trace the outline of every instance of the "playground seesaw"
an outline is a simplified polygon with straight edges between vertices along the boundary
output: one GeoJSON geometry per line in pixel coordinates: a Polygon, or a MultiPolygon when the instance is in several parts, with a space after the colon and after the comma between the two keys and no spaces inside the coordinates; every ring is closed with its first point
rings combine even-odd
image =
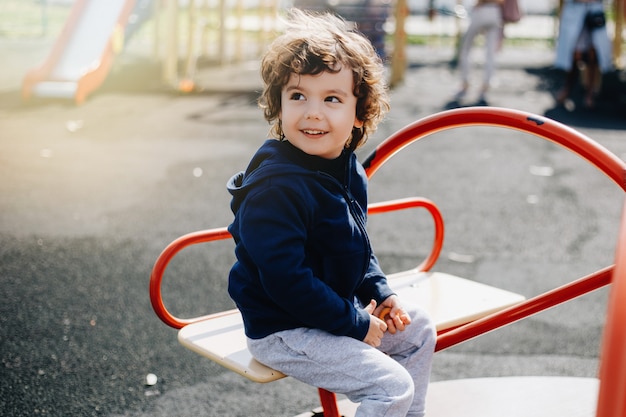
{"type": "MultiPolygon", "coordinates": [[[[528,299],[519,294],[432,269],[441,251],[444,238],[444,221],[435,203],[422,197],[411,197],[371,204],[368,211],[371,216],[411,209],[426,209],[434,221],[434,235],[432,249],[426,259],[413,269],[389,275],[389,282],[400,296],[424,306],[431,314],[436,323],[438,334],[436,351],[442,350],[523,319],[610,284],[611,289],[600,360],[599,378],[524,377],[482,378],[436,382],[431,384],[427,400],[427,416],[432,417],[502,417],[532,416],[539,417],[571,416],[626,417],[626,293],[626,205],[622,217],[615,264],[528,299]]],[[[481,107],[456,109],[435,114],[410,124],[384,140],[363,163],[370,178],[391,158],[411,143],[437,132],[453,128],[479,125],[509,128],[532,134],[568,149],[597,168],[626,192],[626,163],[594,141],[577,131],[552,120],[532,114],[503,108],[481,107]]],[[[255,361],[247,349],[241,316],[236,309],[200,317],[181,319],[168,312],[162,300],[161,285],[168,263],[183,249],[192,245],[231,238],[225,227],[186,234],[171,242],[155,261],[150,280],[150,297],[155,313],[166,324],[179,330],[178,339],[182,345],[255,382],[269,382],[281,379],[284,375],[255,361]]],[[[346,400],[337,401],[334,393],[319,388],[321,408],[298,417],[321,415],[326,417],[353,416],[357,406],[346,400]]]]}

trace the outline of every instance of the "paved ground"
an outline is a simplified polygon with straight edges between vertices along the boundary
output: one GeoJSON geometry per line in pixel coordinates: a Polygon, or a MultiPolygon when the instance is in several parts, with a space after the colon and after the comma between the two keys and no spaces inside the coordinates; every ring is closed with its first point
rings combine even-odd
{"type": "MultiPolygon", "coordinates": [[[[21,75],[47,53],[46,46],[33,42],[1,45],[5,68],[0,74],[0,353],[0,416],[292,416],[317,405],[316,390],[288,379],[269,385],[255,385],[180,347],[175,331],[160,323],[150,308],[147,287],[150,268],[163,246],[185,232],[226,225],[231,218],[225,184],[229,176],[243,167],[268,130],[254,102],[254,70],[238,71],[239,83],[229,83],[223,71],[207,71],[201,75],[207,91],[189,96],[166,92],[154,77],[154,70],[125,57],[102,89],[80,108],[65,102],[20,103],[17,92],[21,75]],[[157,385],[146,386],[145,379],[150,372],[158,376],[157,385]]],[[[372,201],[418,194],[426,196],[438,203],[446,219],[447,239],[437,269],[476,279],[530,296],[611,264],[622,197],[617,187],[573,155],[523,133],[497,128],[475,127],[442,132],[403,151],[371,182],[372,201]]],[[[548,375],[595,376],[605,308],[606,289],[437,355],[432,380],[499,375],[548,375]]],[[[555,108],[552,95],[560,78],[550,68],[552,52],[543,48],[503,49],[490,105],[514,108],[556,118],[584,132],[621,157],[626,159],[626,120],[613,95],[605,95],[596,112],[555,108]]],[[[362,151],[364,156],[385,136],[412,121],[447,108],[458,79],[448,64],[453,53],[447,47],[412,47],[406,82],[393,92],[392,114],[362,151]]],[[[231,308],[225,289],[226,272],[232,262],[231,247],[218,245],[186,254],[173,265],[165,289],[167,306],[181,317],[231,308]]],[[[412,265],[429,250],[406,232],[405,219],[372,219],[373,241],[385,268],[391,272],[412,265]]]]}

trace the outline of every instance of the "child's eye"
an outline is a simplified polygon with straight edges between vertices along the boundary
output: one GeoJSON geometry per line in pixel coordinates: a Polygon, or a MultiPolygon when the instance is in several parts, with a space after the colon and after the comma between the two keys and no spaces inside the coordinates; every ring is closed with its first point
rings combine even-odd
{"type": "Polygon", "coordinates": [[[303,100],[305,99],[303,94],[301,93],[293,93],[290,98],[292,100],[303,100]]]}
{"type": "Polygon", "coordinates": [[[325,101],[333,103],[341,103],[341,101],[338,97],[334,96],[330,96],[326,98],[325,101]]]}

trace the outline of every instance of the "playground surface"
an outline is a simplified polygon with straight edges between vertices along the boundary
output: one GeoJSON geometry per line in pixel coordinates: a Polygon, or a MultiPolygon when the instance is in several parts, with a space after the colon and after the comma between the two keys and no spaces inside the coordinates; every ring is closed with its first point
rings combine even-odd
{"type": "MultiPolygon", "coordinates": [[[[288,379],[265,385],[252,383],[184,349],[176,340],[176,332],[162,324],[153,313],[148,298],[148,278],[154,260],[167,243],[186,232],[227,225],[231,218],[225,181],[244,166],[269,130],[254,102],[258,89],[255,63],[224,69],[206,68],[198,76],[205,90],[187,95],[164,89],[153,66],[131,56],[122,56],[103,86],[81,106],[62,100],[38,100],[22,105],[18,91],[23,74],[47,54],[48,43],[0,42],[0,54],[5,57],[0,79],[0,295],[0,355],[4,375],[0,380],[0,415],[45,416],[292,416],[318,406],[316,389],[288,379]],[[148,385],[147,374],[156,374],[157,383],[148,385]]],[[[372,202],[418,194],[439,204],[447,224],[443,256],[434,268],[531,296],[612,264],[623,194],[614,184],[580,160],[553,145],[507,129],[473,127],[443,132],[407,148],[377,175],[370,186],[372,202]]],[[[517,375],[596,377],[607,290],[603,290],[436,355],[432,380],[517,375]]],[[[509,47],[500,52],[496,86],[490,96],[490,105],[512,108],[554,118],[590,136],[622,158],[626,158],[626,119],[610,101],[601,101],[596,112],[556,108],[552,95],[561,80],[550,68],[553,51],[543,48],[509,47]]],[[[364,156],[387,135],[417,119],[448,108],[457,83],[457,74],[449,64],[454,51],[445,45],[411,46],[405,82],[392,92],[392,112],[359,154],[364,156]]],[[[233,308],[226,292],[226,274],[233,258],[228,245],[190,252],[174,265],[164,289],[167,305],[180,316],[191,316],[233,308]]],[[[389,273],[414,265],[427,249],[414,248],[417,237],[406,232],[402,218],[371,219],[374,247],[389,273]]]]}

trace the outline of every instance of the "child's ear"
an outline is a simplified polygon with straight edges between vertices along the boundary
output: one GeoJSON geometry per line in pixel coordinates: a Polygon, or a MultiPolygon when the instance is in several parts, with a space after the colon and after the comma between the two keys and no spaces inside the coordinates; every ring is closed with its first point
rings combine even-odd
{"type": "Polygon", "coordinates": [[[363,127],[364,123],[364,122],[355,117],[354,126],[355,128],[359,128],[359,129],[363,127]]]}

